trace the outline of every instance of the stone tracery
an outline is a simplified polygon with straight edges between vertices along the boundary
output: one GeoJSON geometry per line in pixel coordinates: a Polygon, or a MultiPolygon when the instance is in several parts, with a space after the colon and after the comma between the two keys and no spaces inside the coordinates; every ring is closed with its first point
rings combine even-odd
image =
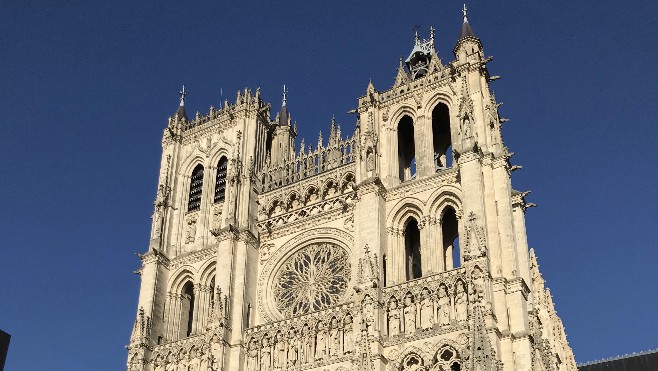
{"type": "Polygon", "coordinates": [[[276,303],[277,309],[286,315],[293,315],[306,313],[323,309],[329,306],[337,304],[346,291],[351,273],[348,253],[339,246],[329,243],[323,243],[309,245],[290,257],[278,273],[276,277],[273,292],[276,303]]]}

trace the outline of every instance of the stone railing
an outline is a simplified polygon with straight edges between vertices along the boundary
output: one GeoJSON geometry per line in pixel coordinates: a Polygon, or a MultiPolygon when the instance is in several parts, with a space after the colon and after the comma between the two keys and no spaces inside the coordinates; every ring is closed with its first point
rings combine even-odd
{"type": "Polygon", "coordinates": [[[257,370],[296,369],[302,370],[347,361],[351,359],[355,353],[356,334],[358,333],[358,326],[355,320],[357,316],[357,309],[353,303],[347,303],[323,310],[279,321],[253,327],[245,331],[247,358],[247,370],[253,371],[257,370]]]}
{"type": "Polygon", "coordinates": [[[469,295],[469,284],[466,267],[451,270],[382,288],[382,299],[386,314],[386,330],[381,332],[388,336],[387,343],[394,343],[410,341],[439,333],[445,333],[467,327],[469,295]]]}
{"type": "Polygon", "coordinates": [[[356,138],[352,137],[344,140],[338,139],[331,141],[329,145],[325,147],[320,142],[317,148],[313,150],[309,147],[308,152],[302,147],[300,152],[293,159],[285,161],[282,163],[268,163],[259,176],[261,187],[261,192],[264,193],[299,181],[345,165],[354,162],[356,154],[355,147],[357,143],[356,138]]]}

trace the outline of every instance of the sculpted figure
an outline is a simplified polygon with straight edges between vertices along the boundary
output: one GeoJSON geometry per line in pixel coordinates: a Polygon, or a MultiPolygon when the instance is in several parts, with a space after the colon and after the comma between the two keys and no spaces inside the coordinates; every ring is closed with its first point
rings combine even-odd
{"type": "Polygon", "coordinates": [[[367,155],[366,162],[366,167],[367,171],[371,171],[375,170],[375,160],[374,155],[372,151],[369,151],[367,155]]]}
{"type": "Polygon", "coordinates": [[[446,326],[450,324],[451,303],[446,286],[442,285],[439,290],[438,305],[439,305],[438,312],[438,321],[441,326],[446,326]]]}
{"type": "Polygon", "coordinates": [[[344,321],[344,329],[343,333],[344,337],[344,353],[349,354],[353,353],[354,349],[353,330],[353,319],[349,314],[344,321]]]}
{"type": "Polygon", "coordinates": [[[467,299],[463,284],[458,282],[455,298],[455,317],[457,322],[461,322],[466,321],[467,317],[467,299]]]}
{"type": "Polygon", "coordinates": [[[309,333],[309,329],[307,324],[304,324],[301,331],[300,337],[300,341],[301,345],[299,349],[299,360],[300,364],[305,364],[309,362],[312,358],[311,349],[312,348],[311,341],[311,337],[309,333]]]}
{"type": "Polygon", "coordinates": [[[330,322],[329,339],[329,353],[330,357],[337,357],[340,352],[340,332],[338,324],[336,317],[332,317],[330,322]]]}
{"type": "Polygon", "coordinates": [[[411,294],[407,293],[405,297],[404,304],[404,312],[405,334],[409,335],[413,334],[416,330],[416,308],[411,294]]]}
{"type": "Polygon", "coordinates": [[[248,343],[247,352],[247,371],[258,371],[258,344],[256,339],[252,338],[248,343]]]}
{"type": "Polygon", "coordinates": [[[261,355],[260,360],[260,371],[268,371],[270,370],[271,360],[271,353],[270,342],[269,337],[265,336],[262,341],[261,355]]]}
{"type": "Polygon", "coordinates": [[[324,323],[320,321],[317,326],[316,344],[315,353],[315,359],[320,360],[325,359],[327,355],[327,341],[328,335],[327,330],[324,323]]]}
{"type": "Polygon", "coordinates": [[[421,323],[421,327],[423,330],[427,330],[431,329],[434,323],[434,304],[429,289],[423,288],[421,294],[420,307],[421,323]]]}
{"type": "Polygon", "coordinates": [[[473,272],[472,279],[473,285],[472,290],[471,301],[478,303],[482,303],[484,296],[484,280],[483,273],[477,268],[473,272]]]}
{"type": "Polygon", "coordinates": [[[293,367],[298,364],[298,357],[299,349],[297,339],[297,334],[295,328],[290,328],[288,335],[288,342],[287,363],[288,367],[293,367]]]}
{"type": "Polygon", "coordinates": [[[189,364],[187,370],[188,371],[199,371],[200,367],[200,361],[198,349],[195,348],[190,351],[190,357],[189,364]]]}
{"type": "Polygon", "coordinates": [[[286,360],[286,344],[281,332],[277,332],[275,336],[274,352],[273,357],[273,368],[285,368],[286,360]]]}
{"type": "Polygon", "coordinates": [[[398,308],[396,299],[393,297],[389,303],[389,336],[395,336],[399,335],[400,331],[400,311],[398,308]]]}
{"type": "Polygon", "coordinates": [[[364,314],[364,325],[366,331],[371,334],[375,332],[374,323],[374,309],[372,299],[370,296],[366,296],[364,300],[363,312],[364,314]]]}

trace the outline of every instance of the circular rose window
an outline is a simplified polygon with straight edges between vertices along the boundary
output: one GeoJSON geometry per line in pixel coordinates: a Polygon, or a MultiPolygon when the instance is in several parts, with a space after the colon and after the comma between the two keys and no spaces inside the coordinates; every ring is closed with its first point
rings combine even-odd
{"type": "Polygon", "coordinates": [[[275,277],[273,293],[277,308],[281,313],[287,316],[302,314],[323,309],[339,303],[347,288],[351,272],[348,252],[337,245],[329,243],[311,244],[294,254],[282,265],[275,277]]]}

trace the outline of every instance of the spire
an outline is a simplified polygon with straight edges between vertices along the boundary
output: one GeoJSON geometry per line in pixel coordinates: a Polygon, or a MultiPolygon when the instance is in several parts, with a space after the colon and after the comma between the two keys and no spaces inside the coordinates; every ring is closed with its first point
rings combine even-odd
{"type": "Polygon", "coordinates": [[[188,120],[185,109],[184,104],[185,106],[185,98],[187,94],[185,90],[185,86],[183,85],[181,90],[179,91],[180,101],[179,106],[177,110],[174,114],[173,117],[179,117],[177,118],[188,120]]]}
{"type": "Polygon", "coordinates": [[[289,118],[290,116],[287,110],[286,103],[287,105],[287,97],[288,91],[285,85],[283,85],[282,100],[282,107],[279,115],[278,116],[278,120],[277,124],[281,126],[289,126],[290,122],[289,118]]]}
{"type": "Polygon", "coordinates": [[[467,17],[467,13],[468,9],[464,3],[462,11],[463,15],[463,21],[460,39],[467,37],[472,37],[476,38],[476,36],[473,31],[468,21],[467,17]]]}

